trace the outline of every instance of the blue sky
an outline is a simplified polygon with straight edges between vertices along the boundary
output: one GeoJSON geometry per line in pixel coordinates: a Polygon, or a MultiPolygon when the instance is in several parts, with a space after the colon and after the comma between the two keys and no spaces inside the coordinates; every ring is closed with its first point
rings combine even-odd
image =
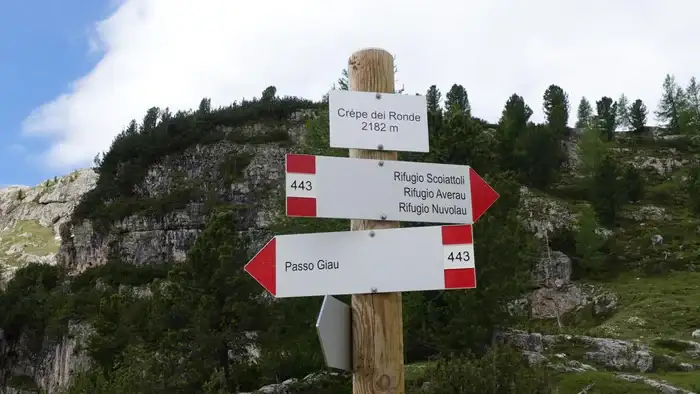
{"type": "Polygon", "coordinates": [[[92,68],[99,59],[99,53],[91,52],[89,46],[90,28],[97,21],[105,17],[110,11],[110,2],[106,0],[8,0],[0,6],[0,82],[0,184],[36,184],[55,175],[55,170],[48,168],[39,160],[39,156],[51,143],[47,136],[23,135],[21,129],[23,120],[37,107],[70,89],[71,83],[92,68]]]}

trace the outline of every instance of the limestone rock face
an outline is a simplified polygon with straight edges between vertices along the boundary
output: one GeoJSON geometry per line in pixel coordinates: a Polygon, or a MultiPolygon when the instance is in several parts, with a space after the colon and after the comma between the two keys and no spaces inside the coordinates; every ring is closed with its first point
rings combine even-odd
{"type": "MultiPolygon", "coordinates": [[[[267,229],[279,208],[278,201],[283,183],[285,155],[289,148],[278,143],[260,144],[239,144],[225,140],[213,144],[193,146],[180,153],[164,157],[149,169],[144,179],[136,188],[137,195],[144,200],[166,198],[188,188],[196,191],[196,196],[185,200],[181,205],[163,215],[153,215],[139,214],[126,217],[114,223],[108,232],[98,231],[92,222],[86,220],[76,225],[66,225],[62,233],[62,241],[58,261],[77,273],[90,267],[105,264],[110,257],[117,257],[124,262],[135,264],[184,261],[188,250],[204,227],[210,208],[208,200],[215,198],[220,203],[235,203],[246,206],[241,220],[251,233],[253,250],[262,247],[270,235],[267,229]],[[232,182],[225,182],[224,170],[230,160],[244,155],[250,160],[239,178],[232,182]]],[[[304,125],[300,122],[286,129],[294,141],[299,141],[304,125]]],[[[257,128],[251,127],[246,133],[260,132],[257,128]]]]}
{"type": "Polygon", "coordinates": [[[59,227],[70,219],[71,214],[83,195],[95,186],[97,175],[92,169],[81,169],[68,175],[48,180],[34,187],[14,186],[0,189],[0,268],[4,268],[5,280],[19,267],[28,263],[40,263],[55,264],[60,242],[59,227]]]}
{"type": "MultiPolygon", "coordinates": [[[[74,373],[90,366],[90,359],[85,353],[80,351],[80,347],[85,345],[92,329],[85,323],[70,323],[68,334],[57,342],[44,344],[42,350],[36,353],[31,350],[32,346],[27,338],[23,337],[18,341],[11,344],[7,342],[0,331],[0,358],[2,367],[0,371],[0,378],[6,381],[10,379],[27,381],[49,393],[56,393],[63,387],[68,384],[74,373]]],[[[0,393],[15,394],[28,393],[26,391],[10,387],[0,387],[0,393]]]]}

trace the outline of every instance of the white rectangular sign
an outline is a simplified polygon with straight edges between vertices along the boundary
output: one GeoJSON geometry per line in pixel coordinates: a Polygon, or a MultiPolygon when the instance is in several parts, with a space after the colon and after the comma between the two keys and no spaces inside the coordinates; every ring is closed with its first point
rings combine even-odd
{"type": "Polygon", "coordinates": [[[276,236],[245,266],[245,270],[273,295],[279,298],[328,295],[333,294],[353,294],[416,291],[467,288],[476,288],[476,279],[472,229],[471,225],[436,226],[360,231],[334,232],[276,236]]]}
{"type": "Polygon", "coordinates": [[[351,158],[288,154],[286,160],[286,202],[287,216],[423,222],[472,224],[497,200],[498,194],[472,169],[468,166],[396,161],[385,161],[351,158]]]}
{"type": "Polygon", "coordinates": [[[424,152],[429,152],[429,145],[426,98],[423,96],[338,90],[332,90],[329,94],[329,117],[330,147],[378,150],[424,152]]]}

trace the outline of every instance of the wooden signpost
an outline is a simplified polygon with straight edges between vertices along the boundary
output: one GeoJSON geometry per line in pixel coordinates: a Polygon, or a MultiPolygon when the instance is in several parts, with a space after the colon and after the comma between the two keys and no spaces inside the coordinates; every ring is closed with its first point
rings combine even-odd
{"type": "Polygon", "coordinates": [[[316,326],[328,366],[353,371],[353,394],[405,394],[404,353],[401,292],[446,289],[476,289],[476,275],[472,225],[496,200],[499,196],[470,166],[399,162],[397,151],[427,152],[429,148],[426,97],[394,94],[394,57],[383,49],[364,49],[353,54],[349,60],[348,70],[350,91],[331,91],[329,99],[330,147],[349,148],[349,158],[342,158],[289,154],[286,160],[286,206],[288,216],[351,219],[350,231],[276,236],[245,266],[245,270],[275,297],[325,296],[316,326]],[[459,225],[399,228],[399,221],[451,223],[459,225]],[[351,308],[329,294],[352,294],[351,308]]]}

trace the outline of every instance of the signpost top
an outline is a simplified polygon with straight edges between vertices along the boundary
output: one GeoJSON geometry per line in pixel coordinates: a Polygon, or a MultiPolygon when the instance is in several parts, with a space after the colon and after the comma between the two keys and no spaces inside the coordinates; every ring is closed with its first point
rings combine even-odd
{"type": "Polygon", "coordinates": [[[429,152],[429,146],[427,112],[427,105],[425,96],[338,90],[332,90],[329,94],[330,147],[376,150],[395,151],[429,152]]]}

